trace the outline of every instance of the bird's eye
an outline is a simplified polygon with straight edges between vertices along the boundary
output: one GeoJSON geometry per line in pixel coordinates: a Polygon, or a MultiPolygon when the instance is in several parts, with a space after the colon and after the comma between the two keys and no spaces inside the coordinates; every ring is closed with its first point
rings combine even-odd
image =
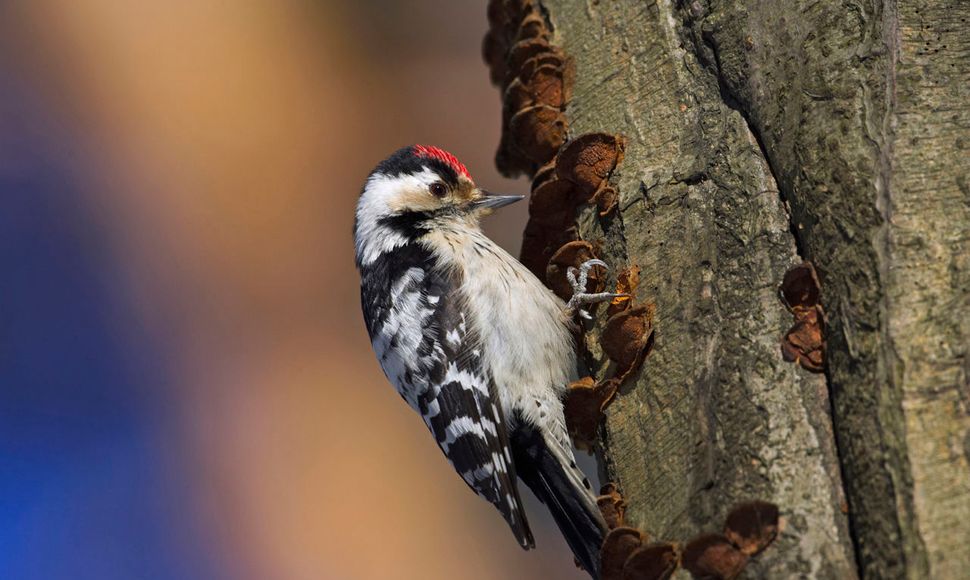
{"type": "Polygon", "coordinates": [[[447,192],[447,188],[443,183],[439,182],[435,182],[430,185],[429,189],[431,194],[436,197],[441,198],[445,196],[447,192]]]}

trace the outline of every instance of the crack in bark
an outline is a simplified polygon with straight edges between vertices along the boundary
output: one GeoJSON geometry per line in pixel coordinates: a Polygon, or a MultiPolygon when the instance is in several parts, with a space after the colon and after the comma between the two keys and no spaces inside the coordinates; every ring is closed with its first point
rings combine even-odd
{"type": "MultiPolygon", "coordinates": [[[[583,18],[562,0],[542,1],[543,17],[556,21],[556,43],[577,59],[577,100],[569,108],[570,134],[610,129],[634,137],[628,167],[617,170],[615,184],[621,190],[618,215],[596,217],[595,208],[583,206],[577,214],[580,236],[599,246],[615,264],[635,262],[651,270],[638,294],[655,300],[662,309],[664,343],[653,359],[656,366],[641,375],[614,404],[600,433],[605,452],[599,466],[631,494],[630,518],[663,537],[688,537],[723,513],[724,502],[750,496],[780,501],[794,525],[781,537],[778,549],[756,564],[750,573],[813,574],[829,577],[854,577],[853,548],[845,515],[839,512],[845,490],[839,479],[841,463],[833,441],[828,377],[808,376],[784,363],[778,351],[782,321],[770,306],[783,273],[806,252],[778,173],[766,147],[777,147],[772,131],[756,131],[757,112],[744,110],[742,89],[735,88],[730,48],[716,32],[703,40],[680,20],[696,25],[677,1],[604,3],[583,18]],[[829,557],[817,560],[820,549],[829,557]]],[[[606,371],[597,343],[584,352],[596,372],[606,371]]],[[[810,240],[814,221],[801,233],[810,240]]],[[[589,335],[596,336],[601,317],[589,335]]]]}
{"type": "MultiPolygon", "coordinates": [[[[682,38],[688,38],[687,42],[681,42],[681,47],[690,52],[717,83],[719,95],[723,104],[740,115],[747,129],[757,144],[762,158],[777,187],[777,193],[787,216],[789,229],[798,257],[804,261],[809,259],[807,244],[799,229],[797,220],[793,214],[794,192],[787,191],[765,143],[764,139],[750,113],[731,89],[724,74],[717,42],[712,33],[707,30],[701,32],[700,37],[706,49],[710,51],[710,57],[693,42],[683,31],[693,28],[689,16],[680,18],[679,24],[682,38]]],[[[837,416],[835,408],[832,377],[826,364],[824,371],[826,389],[828,393],[828,411],[836,441],[835,447],[839,472],[846,501],[849,507],[847,516],[849,535],[858,576],[863,578],[863,565],[860,557],[860,543],[855,520],[851,506],[851,497],[845,488],[846,475],[844,463],[843,446],[838,443],[840,430],[837,424],[837,416]]],[[[887,168],[884,174],[888,180],[891,170],[887,168]]],[[[887,203],[889,192],[886,184],[887,203]]]]}
{"type": "MultiPolygon", "coordinates": [[[[708,31],[704,31],[701,36],[707,48],[709,48],[713,57],[713,62],[700,50],[692,50],[692,54],[708,69],[713,69],[712,73],[717,83],[721,99],[724,105],[738,113],[744,121],[748,131],[753,137],[758,145],[762,157],[778,189],[779,196],[788,217],[790,231],[795,244],[797,255],[804,261],[809,259],[808,252],[805,246],[805,241],[799,230],[797,221],[792,213],[792,206],[791,201],[794,197],[793,192],[786,192],[778,173],[769,154],[762,135],[746,110],[727,84],[722,68],[721,61],[716,41],[708,31]]],[[[690,27],[689,22],[681,22],[682,27],[690,27]]]]}
{"type": "MultiPolygon", "coordinates": [[[[896,73],[899,39],[897,14],[894,9],[895,3],[887,0],[883,4],[883,41],[888,55],[885,72],[887,85],[884,114],[878,126],[878,140],[867,134],[878,156],[876,181],[876,207],[881,215],[882,223],[878,230],[878,241],[875,245],[879,277],[883,288],[889,287],[891,278],[893,201],[890,184],[892,180],[893,170],[894,136],[892,125],[897,106],[896,99],[896,73]]],[[[898,353],[889,326],[893,309],[892,299],[889,292],[883,291],[879,300],[880,330],[883,356],[887,367],[882,370],[887,385],[886,394],[894,399],[893,409],[902,410],[901,376],[903,362],[898,353]]],[[[901,534],[905,534],[904,530],[917,528],[913,506],[913,485],[899,485],[891,479],[894,495],[906,497],[896,514],[896,523],[901,534]]],[[[916,533],[911,535],[919,546],[914,555],[904,547],[900,554],[905,562],[912,558],[916,561],[903,564],[905,568],[914,567],[929,575],[929,565],[925,558],[927,550],[922,536],[916,533]]],[[[908,468],[907,473],[911,472],[906,445],[900,445],[897,451],[902,455],[897,459],[908,468]]],[[[888,439],[881,420],[878,425],[883,439],[888,439]]],[[[901,415],[893,424],[905,424],[901,415]]]]}
{"type": "Polygon", "coordinates": [[[621,224],[581,211],[580,232],[617,258],[622,253],[654,271],[642,294],[657,298],[663,324],[653,372],[643,373],[629,397],[620,397],[607,421],[606,445],[620,455],[610,467],[637,499],[632,517],[670,533],[686,533],[718,511],[717,499],[751,492],[775,494],[796,513],[808,516],[780,539],[788,551],[765,559],[765,570],[806,571],[829,577],[950,574],[966,569],[958,532],[967,529],[965,471],[949,469],[938,451],[945,449],[952,464],[968,465],[970,439],[966,407],[970,362],[964,357],[970,307],[963,299],[970,275],[966,165],[966,87],[953,80],[967,72],[958,58],[970,47],[959,33],[970,12],[952,0],[850,2],[851,6],[802,0],[668,0],[644,3],[633,0],[588,4],[585,14],[564,0],[543,0],[541,7],[557,21],[557,40],[576,57],[580,73],[571,131],[601,130],[603,123],[634,137],[629,168],[619,177],[621,224]],[[828,350],[824,377],[808,377],[770,356],[776,329],[745,315],[755,310],[775,324],[770,308],[772,287],[792,261],[812,257],[825,281],[828,350]],[[697,353],[718,331],[720,323],[755,342],[717,341],[724,369],[717,372],[718,392],[677,392],[671,384],[706,385],[696,371],[711,364],[697,353]],[[825,456],[820,460],[792,461],[778,469],[737,460],[764,450],[790,450],[795,427],[825,456]],[[721,426],[697,427],[697,397],[714,404],[721,426]],[[718,490],[704,493],[703,464],[717,454],[718,490]],[[765,393],[802,397],[804,415],[785,414],[791,409],[765,393]],[[750,363],[762,362],[785,378],[764,391],[766,375],[750,363]],[[771,417],[756,418],[748,410],[767,403],[771,417]],[[817,467],[824,489],[802,477],[817,467]],[[819,540],[831,551],[819,560],[819,540]],[[729,317],[722,321],[715,310],[720,303],[729,317]],[[713,256],[716,270],[702,265],[713,256]]]}
{"type": "MultiPolygon", "coordinates": [[[[762,156],[777,186],[779,195],[789,221],[789,230],[795,243],[797,255],[804,261],[808,259],[805,241],[799,231],[797,221],[792,213],[793,209],[790,201],[794,197],[791,192],[787,193],[769,154],[762,135],[750,118],[750,114],[735,96],[728,85],[723,73],[718,49],[715,41],[709,33],[703,32],[702,38],[714,57],[713,62],[706,59],[701,51],[694,51],[695,56],[704,64],[713,69],[713,74],[717,82],[722,101],[727,107],[739,113],[758,145],[762,156]]],[[[843,446],[838,444],[840,430],[837,425],[838,421],[835,409],[832,378],[826,365],[824,373],[828,395],[829,413],[836,439],[836,449],[841,481],[846,481],[846,474],[843,463],[844,459],[842,455],[843,446]]],[[[862,578],[863,570],[860,555],[860,546],[856,524],[852,509],[851,496],[844,490],[848,507],[849,536],[852,544],[858,574],[862,578]]],[[[685,22],[683,26],[690,26],[685,22]]]]}

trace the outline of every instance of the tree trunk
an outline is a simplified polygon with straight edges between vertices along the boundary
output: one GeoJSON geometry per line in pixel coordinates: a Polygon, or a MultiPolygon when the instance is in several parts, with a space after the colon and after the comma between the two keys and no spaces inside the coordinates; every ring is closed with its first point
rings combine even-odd
{"type": "MultiPolygon", "coordinates": [[[[606,409],[597,444],[605,478],[619,485],[627,503],[627,522],[665,541],[685,541],[703,531],[720,531],[728,511],[741,501],[764,500],[779,505],[783,522],[778,539],[744,569],[749,577],[960,577],[970,570],[970,160],[970,2],[938,0],[831,2],[820,0],[585,0],[491,0],[485,54],[505,101],[504,134],[496,160],[501,170],[535,176],[533,197],[522,260],[540,274],[560,244],[581,239],[617,273],[637,265],[642,270],[632,304],[654,304],[652,350],[606,409]],[[783,358],[781,343],[795,320],[778,295],[787,270],[811,260],[821,281],[820,327],[824,337],[824,374],[802,352],[802,367],[783,358]],[[585,185],[560,154],[590,132],[619,136],[618,163],[585,185]],[[566,208],[566,224],[548,217],[566,208]],[[548,186],[556,178],[570,187],[548,186]]],[[[601,347],[608,310],[601,307],[583,339],[594,378],[600,382],[617,374],[617,363],[601,347]]],[[[599,149],[568,156],[593,165],[605,157],[599,149]]]]}

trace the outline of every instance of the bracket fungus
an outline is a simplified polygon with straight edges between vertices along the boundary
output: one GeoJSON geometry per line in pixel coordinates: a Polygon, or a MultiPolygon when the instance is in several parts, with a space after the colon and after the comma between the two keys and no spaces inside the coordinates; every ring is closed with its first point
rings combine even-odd
{"type": "Polygon", "coordinates": [[[775,539],[781,528],[778,506],[764,501],[750,501],[735,506],[727,516],[723,534],[710,533],[701,535],[688,542],[683,553],[681,563],[695,578],[703,578],[715,580],[728,580],[738,577],[750,559],[760,553],[775,539]]]}
{"type": "Polygon", "coordinates": [[[604,218],[610,216],[618,208],[619,194],[614,187],[607,185],[598,190],[593,196],[592,201],[595,202],[599,211],[599,217],[604,218]]]}
{"type": "Polygon", "coordinates": [[[638,265],[633,265],[619,271],[616,276],[617,282],[615,294],[625,294],[628,296],[618,296],[612,300],[607,311],[607,315],[611,316],[627,309],[631,307],[636,290],[639,285],[641,269],[638,265]]]}
{"type": "Polygon", "coordinates": [[[530,221],[544,228],[559,230],[568,229],[574,220],[574,208],[570,202],[571,186],[568,182],[560,180],[549,180],[534,188],[530,197],[529,206],[530,221]]]}
{"type": "Polygon", "coordinates": [[[602,334],[600,342],[603,350],[611,360],[617,364],[616,375],[621,383],[637,370],[642,363],[653,342],[653,323],[655,307],[651,304],[629,308],[612,315],[607,321],[602,334]]]}
{"type": "MultiPolygon", "coordinates": [[[[566,144],[552,160],[536,168],[529,206],[529,221],[527,225],[521,253],[523,263],[538,275],[544,273],[550,259],[565,245],[578,239],[575,223],[577,209],[580,204],[592,202],[597,204],[600,215],[604,217],[614,210],[619,196],[607,180],[622,157],[622,137],[597,133],[583,135],[566,144]]],[[[549,132],[537,131],[535,135],[523,139],[537,147],[546,147],[539,142],[548,137],[549,132]]],[[[509,131],[520,130],[518,125],[509,131]]]]}
{"type": "Polygon", "coordinates": [[[779,510],[775,504],[762,501],[752,501],[737,505],[727,516],[725,526],[725,536],[743,553],[749,556],[754,556],[766,548],[776,537],[780,528],[779,510]]]}
{"type": "Polygon", "coordinates": [[[590,200],[597,191],[605,185],[607,180],[622,159],[625,147],[625,140],[620,136],[603,133],[589,133],[580,136],[569,142],[559,154],[556,167],[559,178],[575,184],[578,195],[585,201],[590,200]]]}
{"type": "Polygon", "coordinates": [[[626,504],[614,483],[607,483],[602,489],[597,501],[610,529],[601,550],[601,579],[606,580],[641,580],[670,578],[680,566],[695,578],[711,580],[730,580],[738,577],[750,560],[761,552],[775,539],[781,528],[778,506],[764,501],[751,501],[736,505],[727,516],[723,533],[703,533],[688,541],[682,549],[678,544],[660,541],[651,542],[649,534],[636,528],[625,525],[624,518],[626,504]]]}
{"type": "Polygon", "coordinates": [[[635,528],[621,526],[611,530],[606,537],[601,552],[601,580],[661,580],[671,577],[678,567],[679,561],[678,549],[674,544],[663,542],[650,542],[649,535],[635,528]]]}
{"type": "Polygon", "coordinates": [[[500,87],[503,95],[503,133],[495,160],[501,172],[511,175],[522,173],[534,174],[538,168],[552,159],[566,140],[568,126],[564,112],[568,102],[572,80],[571,64],[559,48],[551,44],[551,28],[538,3],[530,0],[491,0],[488,5],[489,29],[483,43],[483,57],[490,69],[492,82],[500,87]]]}
{"type": "Polygon", "coordinates": [[[812,263],[807,261],[790,269],[785,275],[779,291],[780,297],[794,318],[794,324],[786,333],[782,341],[782,353],[785,360],[797,363],[807,370],[821,373],[824,369],[824,356],[825,348],[824,335],[825,315],[820,302],[821,289],[817,274],[812,263]]]}
{"type": "Polygon", "coordinates": [[[626,502],[618,491],[617,486],[612,483],[607,483],[601,487],[600,494],[597,499],[597,504],[610,530],[623,526],[625,516],[626,502]]]}
{"type": "Polygon", "coordinates": [[[638,548],[629,556],[624,564],[623,575],[623,580],[665,580],[671,577],[678,567],[680,556],[675,545],[663,542],[655,542],[638,548]]]}
{"type": "Polygon", "coordinates": [[[546,105],[538,104],[519,109],[510,119],[508,125],[508,131],[509,135],[522,157],[530,162],[538,164],[553,156],[566,140],[566,126],[565,119],[559,110],[546,105]]]}
{"type": "Polygon", "coordinates": [[[729,542],[727,538],[720,534],[709,533],[701,535],[693,539],[686,545],[682,556],[681,565],[691,573],[693,577],[714,580],[730,580],[739,576],[747,563],[748,557],[729,542]]]}
{"type": "Polygon", "coordinates": [[[564,403],[564,412],[567,428],[577,449],[591,451],[595,443],[599,426],[605,418],[604,411],[614,399],[619,387],[619,382],[614,379],[610,379],[596,384],[590,376],[569,384],[564,403]]]}
{"type": "Polygon", "coordinates": [[[601,580],[622,580],[623,576],[624,565],[629,557],[648,540],[647,536],[638,529],[630,527],[617,527],[609,532],[604,541],[601,551],[601,580]]]}
{"type": "Polygon", "coordinates": [[[533,0],[491,0],[488,4],[489,29],[483,43],[483,57],[490,69],[492,83],[500,87],[503,97],[502,135],[496,157],[496,165],[505,175],[527,174],[534,177],[529,209],[530,219],[525,232],[521,253],[522,262],[541,279],[550,259],[562,245],[579,239],[574,223],[577,205],[584,203],[595,202],[601,217],[607,217],[616,210],[619,194],[607,181],[622,159],[625,141],[622,137],[603,133],[584,134],[568,141],[568,122],[565,113],[570,100],[574,74],[572,62],[559,47],[552,45],[552,31],[539,3],[533,0]]]}

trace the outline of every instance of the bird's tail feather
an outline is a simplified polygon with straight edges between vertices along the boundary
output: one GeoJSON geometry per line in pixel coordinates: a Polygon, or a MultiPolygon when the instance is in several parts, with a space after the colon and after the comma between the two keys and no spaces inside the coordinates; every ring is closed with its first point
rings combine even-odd
{"type": "Polygon", "coordinates": [[[600,551],[606,531],[606,524],[587,483],[575,467],[572,456],[564,457],[557,443],[547,441],[539,430],[520,420],[510,439],[518,475],[541,501],[548,507],[576,558],[587,572],[595,579],[599,577],[600,551]]]}

